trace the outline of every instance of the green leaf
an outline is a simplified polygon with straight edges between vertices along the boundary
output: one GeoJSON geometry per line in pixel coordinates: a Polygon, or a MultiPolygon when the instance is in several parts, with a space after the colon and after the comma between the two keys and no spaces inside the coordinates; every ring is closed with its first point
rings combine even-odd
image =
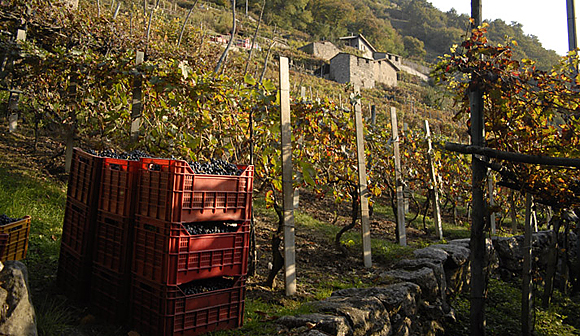
{"type": "Polygon", "coordinates": [[[312,186],[315,186],[315,182],[313,178],[316,174],[315,170],[310,163],[302,161],[300,161],[299,164],[301,168],[304,181],[308,184],[312,186]]]}
{"type": "Polygon", "coordinates": [[[281,192],[282,192],[282,183],[281,179],[274,179],[272,182],[272,184],[275,190],[281,192]]]}
{"type": "Polygon", "coordinates": [[[246,74],[244,77],[244,82],[250,86],[252,86],[256,85],[257,81],[255,80],[251,74],[246,74]]]}
{"type": "Polygon", "coordinates": [[[263,85],[266,90],[271,92],[276,90],[277,89],[275,85],[270,81],[272,80],[265,80],[263,83],[263,85]]]}

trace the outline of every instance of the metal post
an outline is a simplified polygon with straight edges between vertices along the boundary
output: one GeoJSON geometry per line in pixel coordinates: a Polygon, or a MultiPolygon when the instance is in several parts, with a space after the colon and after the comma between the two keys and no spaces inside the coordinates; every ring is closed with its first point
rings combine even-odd
{"type": "Polygon", "coordinates": [[[566,4],[567,6],[567,20],[568,34],[568,38],[569,50],[573,50],[578,47],[577,42],[576,18],[575,11],[575,0],[567,0],[566,4]]]}
{"type": "Polygon", "coordinates": [[[526,203],[524,238],[523,246],[522,250],[523,254],[522,277],[522,289],[521,312],[521,330],[523,336],[527,336],[532,335],[533,325],[533,319],[532,315],[533,311],[533,301],[531,269],[532,269],[532,232],[531,228],[532,196],[528,193],[526,193],[526,203]]]}
{"type": "MultiPolygon", "coordinates": [[[[485,309],[486,301],[485,297],[486,281],[486,249],[485,234],[484,230],[485,226],[486,207],[484,196],[485,179],[487,174],[487,168],[481,156],[477,155],[472,155],[472,190],[471,237],[470,241],[471,257],[471,268],[472,274],[470,296],[470,317],[471,335],[476,336],[481,336],[485,335],[485,309]]],[[[477,146],[485,146],[483,102],[483,92],[479,89],[475,88],[470,94],[471,124],[471,144],[477,146]]],[[[473,25],[472,23],[472,28],[478,28],[482,23],[482,5],[481,0],[471,0],[473,25]]]]}

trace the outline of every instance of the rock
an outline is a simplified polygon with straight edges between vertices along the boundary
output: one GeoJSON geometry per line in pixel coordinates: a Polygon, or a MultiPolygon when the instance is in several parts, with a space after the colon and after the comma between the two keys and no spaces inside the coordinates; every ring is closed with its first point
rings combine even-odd
{"type": "Polygon", "coordinates": [[[445,262],[449,256],[447,252],[446,252],[441,249],[427,247],[425,248],[416,250],[413,252],[415,257],[418,258],[423,258],[432,259],[439,262],[445,262]]]}
{"type": "Polygon", "coordinates": [[[28,273],[25,265],[18,261],[5,261],[3,270],[0,273],[0,296],[1,302],[0,321],[0,335],[9,336],[37,336],[37,329],[35,319],[35,312],[29,295],[28,284],[28,273]]]}
{"type": "Polygon", "coordinates": [[[393,326],[392,328],[393,330],[393,335],[396,336],[410,336],[412,333],[412,320],[408,317],[404,317],[404,318],[397,314],[391,321],[393,326]]]}
{"type": "Polygon", "coordinates": [[[412,317],[417,314],[421,294],[421,290],[418,285],[410,282],[403,282],[384,287],[362,288],[351,288],[339,290],[333,293],[332,296],[351,297],[373,297],[378,299],[384,306],[387,312],[393,316],[399,314],[399,315],[412,317]]]}
{"type": "Polygon", "coordinates": [[[415,271],[425,267],[432,269],[437,280],[442,302],[446,302],[446,297],[447,283],[445,271],[442,262],[438,262],[433,259],[422,258],[418,259],[404,259],[398,262],[394,267],[399,268],[409,271],[415,271]]]}
{"type": "Polygon", "coordinates": [[[431,245],[430,248],[437,248],[445,251],[449,256],[445,262],[444,265],[446,269],[453,269],[461,267],[469,261],[470,253],[470,249],[457,244],[438,244],[436,245],[431,245]]]}
{"type": "Polygon", "coordinates": [[[458,239],[452,240],[448,242],[451,245],[459,245],[469,249],[470,242],[470,238],[464,238],[462,239],[458,239]]]}
{"type": "MultiPolygon", "coordinates": [[[[275,321],[277,323],[291,329],[306,327],[311,330],[321,331],[327,334],[338,336],[345,336],[354,334],[352,330],[343,316],[335,316],[320,314],[306,314],[308,315],[292,316],[284,316],[275,321]]],[[[302,333],[305,335],[314,335],[309,333],[302,333]]]]}
{"type": "Polygon", "coordinates": [[[387,277],[396,279],[400,281],[416,283],[421,289],[423,299],[430,302],[436,302],[441,296],[436,276],[432,269],[428,267],[424,267],[414,271],[409,271],[398,269],[385,272],[380,276],[387,277]]]}
{"type": "MultiPolygon", "coordinates": [[[[297,335],[298,336],[329,336],[329,334],[327,333],[321,332],[315,329],[311,329],[311,330],[306,331],[297,335]]],[[[333,335],[335,334],[330,334],[333,335]]]]}
{"type": "Polygon", "coordinates": [[[348,322],[353,331],[353,336],[373,335],[376,336],[386,336],[390,334],[391,330],[391,325],[389,315],[381,301],[374,297],[346,297],[332,296],[324,300],[309,304],[319,312],[330,314],[337,316],[343,316],[348,322]]]}
{"type": "MultiPolygon", "coordinates": [[[[493,242],[499,261],[499,267],[515,274],[520,274],[522,270],[523,256],[522,246],[524,237],[520,235],[521,236],[505,237],[494,237],[493,242]]],[[[540,231],[532,235],[532,251],[534,258],[534,267],[545,269],[546,258],[541,257],[547,255],[551,231],[540,231]]]]}

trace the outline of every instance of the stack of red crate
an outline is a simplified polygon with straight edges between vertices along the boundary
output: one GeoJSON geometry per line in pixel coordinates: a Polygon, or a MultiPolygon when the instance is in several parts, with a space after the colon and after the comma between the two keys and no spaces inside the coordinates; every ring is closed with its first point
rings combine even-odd
{"type": "Polygon", "coordinates": [[[90,305],[95,312],[104,317],[109,321],[122,322],[127,319],[129,296],[131,280],[131,259],[133,239],[133,230],[135,214],[136,192],[138,180],[139,161],[134,161],[110,158],[103,158],[98,201],[98,210],[96,219],[91,286],[90,305]]]}
{"type": "Polygon", "coordinates": [[[195,174],[186,162],[178,160],[142,159],[140,163],[137,214],[135,223],[133,260],[132,265],[133,277],[131,289],[131,314],[133,325],[142,335],[197,335],[215,330],[235,328],[242,326],[249,240],[249,228],[253,175],[253,166],[238,166],[243,171],[240,176],[205,175],[195,174]],[[211,225],[231,228],[225,232],[197,235],[191,227],[202,228],[211,225]]]}
{"type": "Polygon", "coordinates": [[[102,158],[87,153],[74,147],[70,171],[61,245],[57,275],[57,285],[66,291],[70,298],[80,301],[87,302],[89,298],[95,223],[97,211],[97,205],[101,174],[102,158]]]}
{"type": "Polygon", "coordinates": [[[214,330],[234,328],[242,325],[249,242],[249,226],[253,178],[253,166],[237,166],[243,173],[239,176],[205,175],[195,174],[185,161],[141,158],[140,162],[99,157],[75,148],[70,174],[57,281],[70,298],[88,303],[96,314],[115,322],[124,322],[131,311],[134,326],[144,335],[196,335],[214,330]],[[192,225],[199,227],[214,225],[226,228],[223,232],[197,234],[192,231],[192,225]],[[205,291],[199,292],[199,286],[205,286],[205,291]],[[222,284],[219,288],[211,284],[222,284]]]}

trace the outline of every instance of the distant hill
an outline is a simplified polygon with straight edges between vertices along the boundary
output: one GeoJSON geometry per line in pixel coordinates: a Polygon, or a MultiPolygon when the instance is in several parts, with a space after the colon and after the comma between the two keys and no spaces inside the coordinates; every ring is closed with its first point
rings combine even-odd
{"type": "MultiPolygon", "coordinates": [[[[426,64],[435,62],[438,56],[448,53],[451,46],[460,43],[468,31],[469,17],[464,14],[460,15],[455,11],[442,12],[426,0],[266,0],[265,23],[296,32],[296,36],[309,42],[320,40],[336,41],[340,36],[361,33],[379,50],[397,54],[426,64]]],[[[559,58],[555,51],[544,49],[537,37],[525,34],[521,24],[508,24],[501,20],[489,22],[489,40],[493,43],[504,43],[506,35],[519,43],[515,54],[517,58],[529,58],[536,61],[539,67],[545,69],[558,62],[559,58]]],[[[264,0],[247,0],[248,7],[253,13],[258,13],[264,0]]],[[[213,0],[218,5],[229,6],[230,0],[213,0]]],[[[238,0],[237,4],[243,11],[247,1],[238,0]]]]}

